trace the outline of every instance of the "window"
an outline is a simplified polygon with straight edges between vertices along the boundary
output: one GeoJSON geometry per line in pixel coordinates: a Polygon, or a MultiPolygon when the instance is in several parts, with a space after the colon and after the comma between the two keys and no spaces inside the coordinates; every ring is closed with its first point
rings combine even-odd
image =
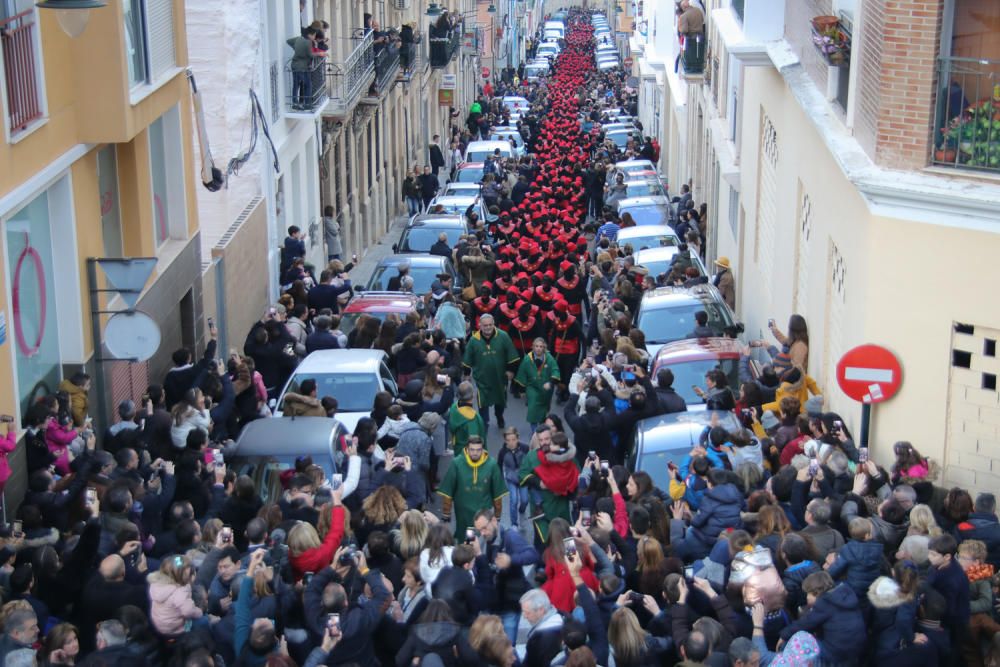
{"type": "Polygon", "coordinates": [[[149,129],[150,159],[150,168],[152,184],[154,227],[156,246],[160,245],[171,238],[182,239],[187,238],[187,229],[183,171],[183,152],[178,108],[174,107],[150,125],[149,129]]]}
{"type": "Polygon", "coordinates": [[[38,397],[54,393],[61,378],[60,351],[56,286],[54,282],[53,235],[50,220],[49,193],[44,192],[5,222],[7,254],[8,284],[11,290],[12,308],[10,324],[11,337],[15,352],[19,405],[22,415],[38,397]]]}
{"type": "Polygon", "coordinates": [[[172,0],[125,0],[124,5],[125,40],[126,56],[128,64],[130,85],[134,88],[146,84],[152,84],[176,67],[174,24],[174,9],[172,0]]]}
{"type": "Polygon", "coordinates": [[[109,145],[99,151],[97,155],[97,163],[102,223],[102,233],[104,252],[104,257],[123,257],[123,245],[120,212],[117,166],[115,149],[115,145],[109,145]]]}

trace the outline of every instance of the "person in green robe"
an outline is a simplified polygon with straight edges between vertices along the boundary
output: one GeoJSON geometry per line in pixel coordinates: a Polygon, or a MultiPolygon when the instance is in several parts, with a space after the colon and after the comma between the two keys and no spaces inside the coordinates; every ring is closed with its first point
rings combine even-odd
{"type": "Polygon", "coordinates": [[[485,440],[487,428],[481,416],[474,406],[474,390],[472,384],[468,382],[461,382],[457,390],[457,401],[449,408],[448,419],[448,427],[451,438],[451,443],[456,456],[460,455],[465,448],[471,436],[480,436],[485,440]]]}
{"type": "Polygon", "coordinates": [[[547,488],[535,472],[541,463],[538,456],[538,451],[542,449],[549,451],[552,446],[552,431],[546,426],[540,426],[536,433],[539,445],[537,449],[533,449],[523,458],[519,471],[520,485],[533,489],[532,496],[541,495],[541,504],[538,514],[532,518],[535,528],[536,545],[543,545],[547,543],[549,524],[553,518],[561,517],[572,523],[570,515],[570,497],[557,495],[547,488]]]}
{"type": "Polygon", "coordinates": [[[501,470],[495,461],[487,454],[482,437],[474,435],[470,437],[464,451],[453,459],[437,491],[443,497],[442,514],[445,521],[449,521],[453,510],[455,515],[455,536],[458,541],[464,540],[466,529],[474,527],[474,516],[479,510],[493,508],[499,517],[502,510],[502,498],[508,493],[501,470]]]}
{"type": "Polygon", "coordinates": [[[559,382],[560,376],[558,365],[555,359],[547,350],[547,342],[542,338],[536,338],[533,342],[532,351],[522,359],[515,380],[518,385],[524,389],[526,397],[527,413],[527,420],[532,430],[545,419],[549,412],[555,384],[559,382]]]}
{"type": "Polygon", "coordinates": [[[506,403],[507,381],[513,379],[516,366],[520,359],[507,333],[496,328],[494,318],[488,314],[480,317],[479,330],[469,339],[463,358],[463,365],[467,373],[471,373],[479,394],[479,410],[485,425],[489,427],[489,407],[493,405],[498,426],[501,430],[506,427],[503,415],[506,403]]]}

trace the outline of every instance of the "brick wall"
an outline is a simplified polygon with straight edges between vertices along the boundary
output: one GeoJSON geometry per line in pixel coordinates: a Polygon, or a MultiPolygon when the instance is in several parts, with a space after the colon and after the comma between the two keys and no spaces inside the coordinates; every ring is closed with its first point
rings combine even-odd
{"type": "MultiPolygon", "coordinates": [[[[871,38],[881,40],[879,55],[880,70],[877,133],[875,160],[882,166],[901,169],[920,169],[927,165],[934,107],[935,77],[943,3],[938,0],[879,0],[861,3],[863,12],[872,14],[873,24],[881,20],[881,30],[875,31],[871,38]]],[[[876,54],[873,50],[866,53],[866,58],[876,54]]]]}
{"type": "Polygon", "coordinates": [[[1000,394],[997,390],[997,378],[1000,373],[1000,360],[997,356],[997,344],[1000,339],[1000,330],[966,324],[956,324],[952,339],[948,413],[943,482],[944,486],[958,485],[973,492],[1000,490],[1000,394]]]}
{"type": "Polygon", "coordinates": [[[856,17],[856,23],[853,50],[854,67],[858,68],[856,87],[854,126],[855,137],[871,159],[875,159],[879,133],[879,114],[882,90],[882,61],[883,27],[886,0],[869,0],[862,5],[860,16],[856,17]]]}

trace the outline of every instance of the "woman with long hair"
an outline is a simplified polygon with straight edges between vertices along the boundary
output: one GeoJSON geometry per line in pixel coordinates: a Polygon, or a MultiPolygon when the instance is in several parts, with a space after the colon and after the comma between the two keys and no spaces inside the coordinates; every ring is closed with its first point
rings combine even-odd
{"type": "Polygon", "coordinates": [[[772,554],[778,554],[783,537],[792,530],[790,523],[785,513],[779,506],[770,504],[762,506],[758,512],[758,523],[754,543],[769,548],[772,554]]]}
{"type": "Polygon", "coordinates": [[[460,646],[466,644],[461,637],[461,626],[455,622],[450,606],[444,600],[431,600],[415,625],[411,629],[403,645],[396,655],[396,667],[408,667],[432,653],[438,656],[445,667],[453,667],[457,665],[460,646]]]}
{"type": "Polygon", "coordinates": [[[404,511],[399,518],[399,527],[391,532],[394,545],[393,550],[402,560],[406,561],[412,558],[418,558],[425,544],[428,532],[428,527],[423,515],[418,509],[404,511]]]}
{"type": "Polygon", "coordinates": [[[38,655],[40,665],[75,665],[80,651],[79,638],[79,631],[74,625],[67,623],[59,623],[52,628],[45,637],[38,655]]]}
{"type": "Polygon", "coordinates": [[[794,314],[789,317],[787,334],[783,333],[776,325],[772,319],[769,323],[769,328],[772,334],[782,346],[780,352],[774,346],[770,346],[769,351],[773,360],[772,365],[776,374],[780,377],[793,367],[799,368],[804,374],[808,372],[808,363],[809,341],[808,329],[805,319],[800,315],[794,314]]]}
{"type": "Polygon", "coordinates": [[[585,535],[585,531],[576,528],[580,536],[575,538],[568,522],[560,517],[550,521],[547,547],[542,555],[545,566],[546,582],[540,587],[545,591],[554,607],[564,613],[571,613],[575,607],[574,598],[576,588],[567,565],[567,544],[571,545],[582,565],[579,575],[586,585],[594,591],[598,591],[598,581],[594,572],[595,562],[589,548],[590,542],[589,534],[585,535]]]}
{"type": "Polygon", "coordinates": [[[387,391],[382,391],[375,394],[373,401],[373,407],[371,412],[371,416],[378,428],[381,428],[387,418],[388,408],[392,405],[394,400],[392,394],[387,391]]]}
{"type": "Polygon", "coordinates": [[[625,485],[625,489],[628,501],[634,504],[638,504],[645,498],[652,495],[654,491],[654,484],[652,478],[647,472],[641,471],[636,471],[630,475],[625,485]]]}
{"type": "Polygon", "coordinates": [[[344,509],[341,504],[342,487],[332,490],[333,508],[331,512],[331,527],[322,541],[313,525],[305,522],[299,522],[288,532],[289,560],[295,581],[300,581],[306,572],[317,572],[330,565],[344,534],[344,509]]]}
{"type": "Polygon", "coordinates": [[[407,509],[406,502],[399,490],[392,486],[382,485],[362,501],[361,521],[356,531],[359,544],[366,544],[368,535],[373,531],[378,530],[388,533],[395,528],[400,517],[407,509]]]}
{"type": "Polygon", "coordinates": [[[442,569],[451,566],[451,558],[454,547],[454,539],[453,534],[449,526],[438,522],[429,528],[425,547],[421,551],[419,556],[421,577],[425,583],[429,595],[433,583],[442,569]]]}
{"type": "Polygon", "coordinates": [[[942,534],[942,530],[938,524],[933,512],[930,507],[924,504],[917,504],[911,510],[909,516],[909,528],[907,532],[907,536],[914,535],[919,535],[931,538],[936,537],[942,534]]]}
{"type": "Polygon", "coordinates": [[[500,616],[483,614],[476,618],[470,629],[468,639],[470,645],[482,662],[489,667],[512,667],[515,662],[515,656],[512,644],[504,630],[500,616]]]}
{"type": "Polygon", "coordinates": [[[667,639],[654,637],[643,630],[634,612],[626,607],[620,607],[612,614],[608,629],[608,641],[616,667],[653,667],[660,664],[660,657],[669,647],[667,639]]]}
{"type": "Polygon", "coordinates": [[[668,574],[663,546],[658,540],[648,535],[644,535],[639,539],[636,547],[637,561],[636,571],[629,573],[628,589],[656,597],[661,594],[664,577],[668,574]]]}
{"type": "Polygon", "coordinates": [[[175,450],[183,450],[187,445],[188,434],[195,429],[200,429],[207,435],[211,428],[211,418],[205,402],[205,397],[200,389],[194,388],[185,392],[179,402],[171,409],[171,440],[175,450]]]}

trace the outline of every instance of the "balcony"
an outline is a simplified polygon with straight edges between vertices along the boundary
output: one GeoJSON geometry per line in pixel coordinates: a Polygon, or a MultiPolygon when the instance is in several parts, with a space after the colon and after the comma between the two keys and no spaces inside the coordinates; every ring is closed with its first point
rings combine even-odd
{"type": "Polygon", "coordinates": [[[937,166],[979,170],[1000,174],[1000,82],[1000,60],[991,60],[967,58],[938,57],[939,86],[935,117],[935,134],[930,163],[937,166]]]}
{"type": "Polygon", "coordinates": [[[446,36],[438,37],[433,36],[429,37],[430,63],[431,68],[443,68],[447,66],[458,51],[461,45],[462,39],[462,29],[460,25],[454,27],[448,32],[446,36]]]}
{"type": "Polygon", "coordinates": [[[303,72],[291,70],[291,60],[287,61],[285,69],[286,73],[286,79],[289,83],[289,93],[286,100],[286,114],[293,116],[314,116],[323,108],[328,99],[326,71],[326,61],[322,58],[313,58],[310,68],[303,72]]]}
{"type": "Polygon", "coordinates": [[[374,33],[369,32],[357,40],[357,44],[343,63],[330,63],[327,68],[326,76],[328,84],[328,100],[323,112],[325,116],[344,118],[350,113],[364,92],[368,90],[375,77],[374,33]]]}
{"type": "Polygon", "coordinates": [[[745,0],[731,0],[732,11],[742,26],[744,22],[745,10],[745,0]]]}
{"type": "Polygon", "coordinates": [[[0,19],[0,42],[2,42],[2,54],[7,103],[6,114],[12,136],[25,130],[32,122],[42,118],[43,114],[40,88],[35,53],[36,26],[33,8],[6,19],[0,19]]]}
{"type": "MultiPolygon", "coordinates": [[[[391,89],[396,80],[396,75],[400,67],[401,55],[401,50],[391,44],[378,50],[375,55],[375,80],[371,85],[365,98],[370,99],[375,102],[391,89]]],[[[361,100],[365,103],[366,99],[361,100]]]]}
{"type": "Polygon", "coordinates": [[[707,41],[703,33],[695,33],[684,36],[684,40],[681,46],[680,63],[684,76],[688,78],[699,78],[703,75],[705,70],[707,41]]]}

